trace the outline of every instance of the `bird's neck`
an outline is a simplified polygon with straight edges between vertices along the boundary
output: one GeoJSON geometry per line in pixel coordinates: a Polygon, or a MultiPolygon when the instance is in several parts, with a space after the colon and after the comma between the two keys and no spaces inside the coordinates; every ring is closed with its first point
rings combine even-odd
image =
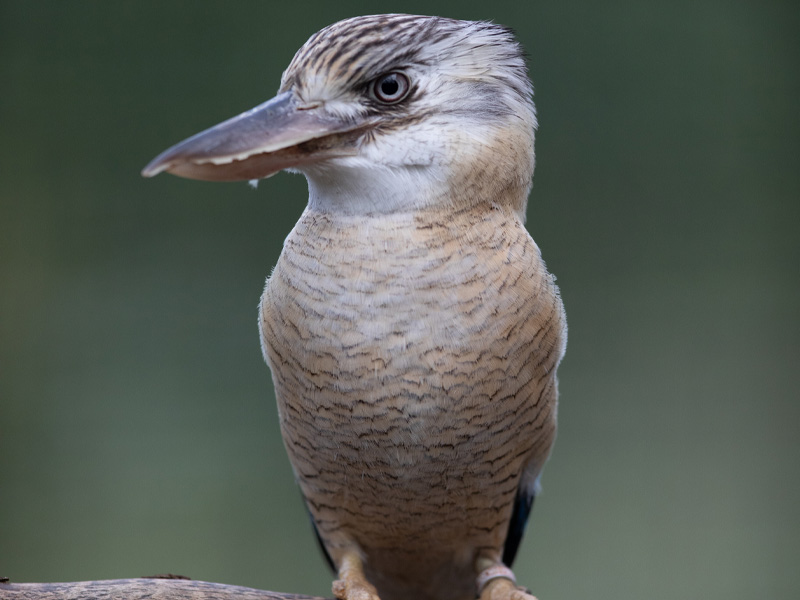
{"type": "Polygon", "coordinates": [[[374,164],[350,165],[346,168],[318,168],[305,172],[309,187],[309,208],[319,212],[353,216],[366,215],[384,215],[422,211],[459,212],[480,206],[495,206],[512,209],[524,221],[533,168],[533,161],[502,160],[504,152],[489,152],[473,161],[465,160],[457,165],[424,165],[378,166],[374,164]]]}
{"type": "Polygon", "coordinates": [[[427,177],[422,173],[406,168],[383,168],[369,165],[362,167],[356,166],[345,169],[318,170],[306,174],[309,186],[309,208],[318,212],[357,216],[362,215],[404,213],[426,208],[437,204],[446,193],[436,178],[427,177]]]}
{"type": "Polygon", "coordinates": [[[309,208],[317,212],[354,216],[362,216],[433,212],[444,215],[460,212],[482,206],[495,206],[512,208],[523,221],[529,186],[498,182],[487,177],[484,181],[463,180],[456,186],[452,180],[438,181],[420,177],[415,173],[391,171],[381,172],[368,171],[356,177],[307,177],[309,186],[309,208]]]}
{"type": "Polygon", "coordinates": [[[495,252],[509,242],[509,231],[525,232],[521,220],[512,208],[483,204],[458,210],[446,209],[439,207],[387,214],[360,215],[318,210],[309,205],[286,241],[284,253],[304,263],[304,273],[316,278],[323,277],[340,278],[346,269],[357,268],[359,275],[353,279],[361,281],[364,277],[381,279],[393,273],[402,275],[404,279],[416,280],[412,273],[416,270],[454,258],[455,262],[442,277],[459,277],[463,270],[471,268],[472,261],[463,262],[463,254],[474,251],[476,247],[491,248],[495,252]]]}

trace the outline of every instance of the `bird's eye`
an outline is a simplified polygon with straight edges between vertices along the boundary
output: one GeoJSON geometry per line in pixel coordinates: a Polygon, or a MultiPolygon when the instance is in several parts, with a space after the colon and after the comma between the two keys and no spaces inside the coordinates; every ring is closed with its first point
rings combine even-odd
{"type": "Polygon", "coordinates": [[[372,91],[376,99],[384,103],[389,104],[397,103],[406,97],[410,89],[410,83],[408,78],[405,74],[398,72],[393,72],[381,76],[375,80],[372,86],[372,91]]]}

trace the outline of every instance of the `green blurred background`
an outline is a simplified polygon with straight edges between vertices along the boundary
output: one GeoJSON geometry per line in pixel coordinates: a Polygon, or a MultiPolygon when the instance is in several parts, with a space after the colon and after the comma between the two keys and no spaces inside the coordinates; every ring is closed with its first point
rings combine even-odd
{"type": "Polygon", "coordinates": [[[316,548],[279,436],[271,382],[259,350],[255,311],[261,288],[307,196],[304,178],[282,174],[252,190],[245,184],[209,184],[164,176],[144,181],[138,172],[153,156],[176,141],[271,97],[294,51],[316,30],[343,17],[379,12],[415,12],[494,21],[512,26],[529,53],[541,125],[528,225],[561,285],[570,323],[569,349],[561,371],[560,435],[517,567],[519,578],[546,599],[800,598],[800,364],[800,160],[800,8],[797,2],[304,2],[0,2],[0,574],[18,582],[120,578],[171,571],[202,579],[285,591],[328,594],[331,579],[316,548]]]}

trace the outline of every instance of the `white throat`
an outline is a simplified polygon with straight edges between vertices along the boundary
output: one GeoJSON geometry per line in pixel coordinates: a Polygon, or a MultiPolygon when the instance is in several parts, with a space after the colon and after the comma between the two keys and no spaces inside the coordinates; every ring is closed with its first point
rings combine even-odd
{"type": "Polygon", "coordinates": [[[430,166],[385,166],[365,162],[360,165],[348,165],[345,169],[337,165],[319,165],[305,172],[309,187],[309,207],[316,211],[351,215],[366,214],[387,214],[412,211],[441,205],[448,194],[447,178],[440,167],[430,166]]]}

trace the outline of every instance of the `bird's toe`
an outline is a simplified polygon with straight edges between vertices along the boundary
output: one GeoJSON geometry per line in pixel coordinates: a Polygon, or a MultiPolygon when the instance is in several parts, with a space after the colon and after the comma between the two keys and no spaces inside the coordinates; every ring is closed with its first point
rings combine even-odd
{"type": "Polygon", "coordinates": [[[375,587],[365,581],[361,581],[345,579],[339,579],[333,582],[332,590],[335,597],[339,600],[380,600],[375,587]]]}
{"type": "Polygon", "coordinates": [[[479,600],[536,600],[538,599],[523,588],[519,587],[509,579],[499,578],[491,581],[486,585],[480,595],[479,600]]]}

